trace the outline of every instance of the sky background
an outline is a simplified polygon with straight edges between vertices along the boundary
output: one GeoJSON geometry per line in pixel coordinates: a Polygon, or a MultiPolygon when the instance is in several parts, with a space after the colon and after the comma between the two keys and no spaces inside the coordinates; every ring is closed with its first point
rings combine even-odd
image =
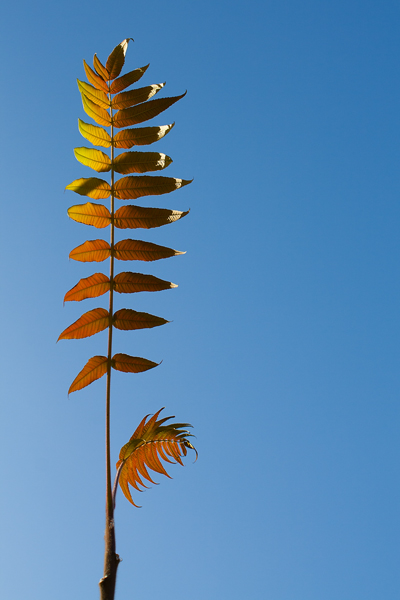
{"type": "Polygon", "coordinates": [[[162,125],[176,121],[174,131],[149,149],[164,152],[175,160],[164,175],[195,180],[191,185],[168,195],[143,200],[143,205],[192,211],[188,217],[166,228],[120,232],[117,238],[135,237],[187,251],[186,255],[154,263],[123,263],[118,270],[140,270],[180,284],[176,290],[116,298],[116,308],[136,308],[174,321],[165,327],[139,332],[116,332],[113,350],[164,362],[160,367],[140,375],[112,374],[112,461],[145,415],[166,406],[166,413],[193,424],[199,460],[170,468],[173,481],[159,476],[160,485],[134,497],[144,508],[134,509],[119,492],[116,515],[117,549],[123,560],[119,568],[116,599],[147,598],[310,600],[397,600],[399,596],[399,306],[400,10],[399,2],[306,0],[126,2],[25,1],[4,4],[0,28],[2,97],[2,233],[0,475],[2,483],[0,541],[2,595],[9,600],[95,600],[102,571],[104,522],[104,421],[105,377],[68,397],[67,388],[91,355],[106,354],[106,332],[80,341],[56,341],[59,333],[88,309],[107,305],[107,297],[63,305],[63,295],[81,279],[109,265],[68,261],[68,251],[87,240],[108,236],[108,230],[96,230],[69,220],[66,208],[86,200],[64,189],[72,180],[94,174],[74,159],[73,148],[88,144],[77,131],[77,118],[87,121],[75,80],[84,78],[82,59],[90,63],[95,51],[103,62],[116,44],[131,36],[125,71],[152,63],[139,85],[168,82],[160,96],[188,95],[149,124],[162,125]]]}

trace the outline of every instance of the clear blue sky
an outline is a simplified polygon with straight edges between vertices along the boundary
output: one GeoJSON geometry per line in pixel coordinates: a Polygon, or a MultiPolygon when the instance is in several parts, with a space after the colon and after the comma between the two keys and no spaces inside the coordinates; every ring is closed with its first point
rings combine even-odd
{"type": "Polygon", "coordinates": [[[1,588],[6,600],[96,600],[102,569],[104,521],[104,378],[67,398],[68,386],[91,355],[106,353],[106,332],[85,340],[55,342],[60,332],[86,310],[107,304],[106,298],[63,306],[63,295],[80,279],[104,267],[68,261],[69,250],[100,232],[68,220],[66,208],[82,200],[64,187],[77,177],[90,177],[90,171],[75,160],[72,148],[86,144],[78,133],[77,118],[86,120],[75,79],[84,77],[82,58],[90,62],[95,51],[103,61],[122,39],[133,36],[126,62],[128,70],[151,63],[143,84],[167,82],[164,97],[189,91],[186,97],[154,121],[156,125],[177,121],[174,130],[155,148],[175,159],[165,174],[194,180],[193,184],[155,201],[152,205],[192,211],[182,222],[137,236],[187,252],[184,256],[139,266],[145,271],[180,284],[174,291],[117,298],[118,308],[131,307],[162,316],[174,323],[154,330],[116,335],[114,349],[163,362],[159,368],[138,376],[116,373],[113,377],[113,462],[143,416],[160,408],[194,425],[199,461],[171,469],[172,481],[159,477],[160,485],[140,495],[141,510],[134,509],[120,493],[117,500],[117,549],[121,556],[116,599],[185,597],[195,600],[399,600],[399,308],[400,8],[398,2],[305,0],[128,2],[25,1],[4,4],[0,28],[2,97],[2,279],[1,436],[1,588]]]}

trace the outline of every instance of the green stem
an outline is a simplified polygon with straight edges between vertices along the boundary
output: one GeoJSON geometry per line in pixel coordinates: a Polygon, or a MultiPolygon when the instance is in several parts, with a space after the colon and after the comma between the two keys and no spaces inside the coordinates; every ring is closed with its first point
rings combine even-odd
{"type": "MultiPolygon", "coordinates": [[[[114,159],[113,116],[112,108],[110,106],[111,128],[111,235],[110,243],[111,247],[110,266],[109,318],[108,335],[108,339],[106,399],[106,518],[105,541],[104,574],[99,584],[100,588],[100,600],[114,600],[117,567],[120,561],[119,557],[116,553],[114,514],[114,507],[112,491],[111,474],[110,437],[110,411],[111,389],[112,336],[113,328],[113,298],[114,276],[114,159]]],[[[109,91],[109,98],[111,104],[111,94],[109,91]]]]}

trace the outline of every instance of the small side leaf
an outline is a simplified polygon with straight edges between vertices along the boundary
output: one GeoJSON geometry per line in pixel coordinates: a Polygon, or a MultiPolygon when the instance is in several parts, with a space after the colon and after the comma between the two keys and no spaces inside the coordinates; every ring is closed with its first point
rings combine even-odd
{"type": "Polygon", "coordinates": [[[156,327],[168,323],[168,321],[162,318],[143,312],[139,312],[129,309],[122,309],[117,311],[114,315],[113,321],[114,327],[120,330],[133,330],[156,327]]]}
{"type": "Polygon", "coordinates": [[[152,361],[142,358],[138,357],[133,357],[126,354],[115,354],[112,360],[112,367],[116,370],[129,373],[137,373],[146,371],[159,365],[161,363],[156,363],[152,361]]]}
{"type": "Polygon", "coordinates": [[[110,290],[110,281],[108,277],[101,273],[96,273],[88,277],[80,280],[77,285],[67,292],[64,298],[64,302],[69,301],[81,301],[88,298],[92,298],[100,296],[110,290]]]}
{"type": "Polygon", "coordinates": [[[98,58],[96,53],[93,59],[93,63],[95,70],[98,74],[105,82],[109,81],[109,74],[107,70],[98,58]]]}
{"type": "Polygon", "coordinates": [[[120,92],[139,80],[144,74],[148,68],[149,64],[141,68],[138,68],[130,72],[129,72],[115,80],[111,83],[110,90],[112,94],[116,94],[116,93],[120,92]]]}
{"type": "Polygon", "coordinates": [[[109,197],[111,192],[110,185],[104,180],[97,178],[80,178],[72,182],[64,189],[73,191],[81,195],[87,196],[94,199],[105,199],[109,197]]]}
{"type": "Polygon", "coordinates": [[[79,119],[78,120],[78,125],[81,135],[93,144],[97,146],[101,146],[107,148],[111,146],[111,137],[103,128],[88,124],[79,119]]]}
{"type": "Polygon", "coordinates": [[[129,92],[123,92],[115,96],[112,102],[112,109],[118,110],[128,108],[141,103],[145,102],[151,98],[162,89],[165,85],[165,83],[161,83],[159,84],[153,84],[149,86],[128,91],[129,92]]]}
{"type": "Polygon", "coordinates": [[[103,205],[89,202],[85,204],[73,206],[68,209],[68,214],[70,218],[77,222],[93,226],[97,228],[105,228],[111,223],[111,215],[108,209],[103,205]]]}
{"type": "Polygon", "coordinates": [[[168,108],[186,95],[186,92],[179,96],[152,100],[138,105],[131,108],[123,109],[117,112],[114,118],[113,123],[115,127],[119,128],[138,124],[153,118],[168,108]]]}
{"type": "Polygon", "coordinates": [[[167,177],[139,176],[130,176],[119,179],[114,185],[115,197],[122,200],[129,199],[136,199],[140,197],[152,195],[159,195],[171,192],[189,184],[193,181],[167,177]]]}
{"type": "Polygon", "coordinates": [[[91,149],[84,147],[74,148],[74,153],[77,160],[83,164],[93,169],[98,172],[106,172],[110,171],[111,167],[111,161],[109,157],[103,152],[95,149],[91,149]]]}
{"type": "Polygon", "coordinates": [[[157,127],[147,127],[123,130],[117,133],[114,137],[115,148],[121,148],[128,149],[134,146],[139,146],[152,144],[167,135],[174,126],[174,123],[169,125],[157,127]]]}
{"type": "Polygon", "coordinates": [[[81,81],[78,78],[77,80],[79,91],[83,94],[90,100],[97,105],[105,109],[109,108],[110,104],[109,100],[106,94],[102,91],[97,89],[93,86],[85,82],[81,81]]]}
{"type": "Polygon", "coordinates": [[[145,172],[162,170],[169,166],[173,162],[171,158],[163,153],[151,152],[135,152],[126,152],[122,153],[114,159],[114,167],[115,171],[121,174],[138,173],[143,173],[145,172]]]}
{"type": "Polygon", "coordinates": [[[62,332],[58,339],[58,341],[62,339],[80,339],[89,337],[106,329],[109,325],[109,315],[108,311],[102,308],[98,308],[87,312],[83,315],[75,322],[62,332]]]}
{"type": "Polygon", "coordinates": [[[97,123],[104,126],[111,126],[111,118],[108,112],[103,108],[97,105],[89,99],[86,95],[82,93],[82,99],[83,107],[86,113],[97,123]]]}
{"type": "Polygon", "coordinates": [[[88,241],[72,250],[69,255],[69,258],[82,262],[101,262],[105,260],[109,257],[111,253],[111,249],[109,243],[104,240],[99,239],[95,240],[88,241]]]}
{"type": "Polygon", "coordinates": [[[112,80],[119,76],[125,61],[125,57],[129,41],[133,38],[127,38],[121,42],[118,46],[116,46],[107,59],[105,68],[109,75],[109,79],[112,80]]]}
{"type": "Polygon", "coordinates": [[[167,258],[185,253],[151,243],[137,240],[125,239],[127,240],[122,240],[115,244],[114,249],[114,255],[117,260],[130,260],[153,261],[167,258]]]}
{"type": "Polygon", "coordinates": [[[104,80],[95,73],[87,63],[83,60],[85,72],[88,79],[91,84],[99,90],[101,90],[107,93],[108,91],[108,87],[104,80]]]}
{"type": "Polygon", "coordinates": [[[114,288],[116,292],[121,293],[151,292],[160,291],[168,289],[172,289],[178,287],[177,285],[171,282],[165,281],[154,276],[137,273],[127,272],[118,273],[114,278],[114,288]]]}
{"type": "Polygon", "coordinates": [[[139,207],[137,206],[129,205],[120,207],[115,213],[115,227],[122,229],[134,229],[139,228],[148,229],[163,226],[174,222],[182,218],[187,215],[189,211],[184,212],[180,211],[165,209],[139,207]]]}
{"type": "Polygon", "coordinates": [[[68,393],[70,393],[81,389],[87,386],[94,381],[102,377],[107,371],[107,357],[101,356],[95,356],[90,359],[82,370],[77,376],[69,388],[68,393]]]}

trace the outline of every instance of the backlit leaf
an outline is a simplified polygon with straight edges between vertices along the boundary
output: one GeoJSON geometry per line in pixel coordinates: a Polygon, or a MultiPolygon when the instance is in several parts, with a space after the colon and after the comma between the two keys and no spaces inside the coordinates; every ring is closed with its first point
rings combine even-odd
{"type": "Polygon", "coordinates": [[[109,74],[107,70],[98,58],[96,53],[93,59],[94,68],[95,70],[102,79],[106,82],[109,80],[109,74]]]}
{"type": "Polygon", "coordinates": [[[108,172],[111,168],[111,161],[109,157],[103,152],[95,149],[91,149],[84,147],[74,148],[74,153],[77,160],[86,166],[90,167],[98,172],[108,172]]]}
{"type": "Polygon", "coordinates": [[[82,99],[83,107],[86,113],[97,123],[104,126],[111,126],[111,118],[108,112],[103,108],[97,105],[89,99],[86,95],[82,93],[82,99]]]}
{"type": "Polygon", "coordinates": [[[114,248],[114,255],[116,259],[123,260],[132,260],[151,261],[168,258],[174,256],[185,253],[151,243],[137,240],[126,239],[118,242],[114,248]]]}
{"type": "Polygon", "coordinates": [[[156,363],[152,361],[142,358],[138,357],[133,357],[126,354],[114,354],[112,361],[112,367],[116,370],[129,373],[137,373],[146,371],[159,365],[161,363],[156,363]]]}
{"type": "Polygon", "coordinates": [[[96,273],[88,277],[81,279],[78,284],[68,291],[64,298],[64,302],[69,301],[80,301],[88,298],[92,298],[100,296],[110,290],[110,281],[108,277],[101,273],[96,273]]]}
{"type": "Polygon", "coordinates": [[[110,90],[112,94],[116,94],[116,93],[120,92],[139,80],[144,74],[148,68],[149,64],[141,68],[138,68],[130,72],[129,72],[115,80],[111,83],[110,90]]]}
{"type": "Polygon", "coordinates": [[[69,388],[68,393],[70,393],[81,389],[85,387],[94,381],[102,377],[107,371],[107,357],[101,356],[95,356],[90,358],[85,366],[75,379],[69,388]]]}
{"type": "Polygon", "coordinates": [[[147,229],[159,227],[176,221],[187,215],[189,211],[182,212],[180,211],[165,209],[140,207],[131,205],[120,207],[115,213],[115,219],[114,223],[116,228],[123,229],[133,229],[140,228],[147,229]]]}
{"type": "Polygon", "coordinates": [[[89,202],[85,204],[72,206],[68,210],[69,217],[77,222],[101,228],[107,227],[111,221],[111,215],[108,209],[102,205],[89,202]]]}
{"type": "Polygon", "coordinates": [[[159,195],[171,192],[191,183],[191,180],[186,180],[166,177],[140,176],[130,176],[119,179],[114,185],[115,197],[119,199],[136,199],[140,197],[151,195],[159,195]]]}
{"type": "Polygon", "coordinates": [[[113,122],[115,127],[119,128],[138,124],[153,118],[168,108],[180,99],[186,95],[186,91],[184,94],[175,97],[163,98],[149,101],[130,108],[119,110],[116,114],[113,122]]]}
{"type": "Polygon", "coordinates": [[[119,456],[119,460],[116,465],[119,484],[126,498],[135,506],[130,492],[129,485],[141,492],[141,487],[148,487],[143,483],[144,479],[154,484],[147,470],[148,468],[155,472],[170,477],[161,462],[163,460],[169,463],[178,463],[182,465],[182,457],[187,456],[187,448],[194,449],[197,461],[197,452],[188,439],[193,436],[185,428],[192,425],[181,423],[164,423],[175,417],[169,417],[157,420],[162,408],[147,421],[148,416],[144,418],[127,444],[122,447],[119,456]]]}
{"type": "Polygon", "coordinates": [[[104,240],[97,240],[87,241],[83,244],[77,247],[70,252],[69,257],[77,261],[84,262],[102,262],[110,256],[111,252],[109,243],[104,240]]]}
{"type": "Polygon", "coordinates": [[[93,178],[80,178],[74,181],[65,188],[66,190],[70,190],[75,192],[81,195],[88,196],[94,199],[105,199],[109,197],[111,192],[110,185],[104,180],[97,178],[91,177],[93,178]]]}
{"type": "Polygon", "coordinates": [[[151,152],[135,152],[126,152],[122,153],[114,159],[114,167],[115,171],[122,174],[137,173],[144,173],[144,172],[161,170],[169,166],[173,162],[171,158],[163,153],[151,152]]]}
{"type": "Polygon", "coordinates": [[[91,84],[98,89],[104,91],[104,92],[108,92],[108,87],[104,80],[96,74],[87,63],[83,60],[85,72],[88,79],[91,84]]]}
{"type": "Polygon", "coordinates": [[[106,329],[109,325],[109,315],[108,311],[102,308],[98,308],[90,311],[81,316],[79,319],[62,332],[58,339],[58,341],[62,339],[79,339],[86,338],[106,329]]]}
{"type": "Polygon", "coordinates": [[[139,146],[148,145],[157,141],[167,135],[174,125],[174,123],[169,125],[157,127],[148,127],[123,130],[117,133],[114,137],[115,147],[120,148],[128,149],[136,145],[139,146]]]}
{"type": "Polygon", "coordinates": [[[162,318],[143,312],[139,312],[129,309],[121,309],[114,314],[113,323],[116,328],[120,330],[132,330],[157,327],[169,322],[162,318]]]}
{"type": "Polygon", "coordinates": [[[97,146],[107,147],[111,147],[111,138],[109,134],[102,128],[86,123],[79,119],[78,120],[78,125],[80,133],[84,137],[93,144],[97,146]]]}
{"type": "Polygon", "coordinates": [[[165,83],[158,84],[154,84],[141,88],[120,93],[121,94],[116,95],[112,101],[112,108],[116,110],[132,107],[133,106],[146,101],[153,97],[160,90],[165,86],[165,83]]]}
{"type": "Polygon", "coordinates": [[[154,276],[137,273],[125,272],[117,274],[114,278],[114,288],[116,292],[123,293],[152,292],[175,288],[178,287],[176,284],[162,280],[154,276]]]}
{"type": "Polygon", "coordinates": [[[133,38],[127,38],[121,42],[118,46],[116,46],[107,59],[105,68],[109,74],[109,79],[112,80],[116,78],[120,73],[125,61],[125,57],[129,41],[133,38]]]}
{"type": "Polygon", "coordinates": [[[97,89],[91,85],[78,79],[77,80],[79,91],[83,94],[90,100],[97,105],[105,109],[109,108],[110,104],[109,100],[106,94],[102,91],[97,89]]]}

